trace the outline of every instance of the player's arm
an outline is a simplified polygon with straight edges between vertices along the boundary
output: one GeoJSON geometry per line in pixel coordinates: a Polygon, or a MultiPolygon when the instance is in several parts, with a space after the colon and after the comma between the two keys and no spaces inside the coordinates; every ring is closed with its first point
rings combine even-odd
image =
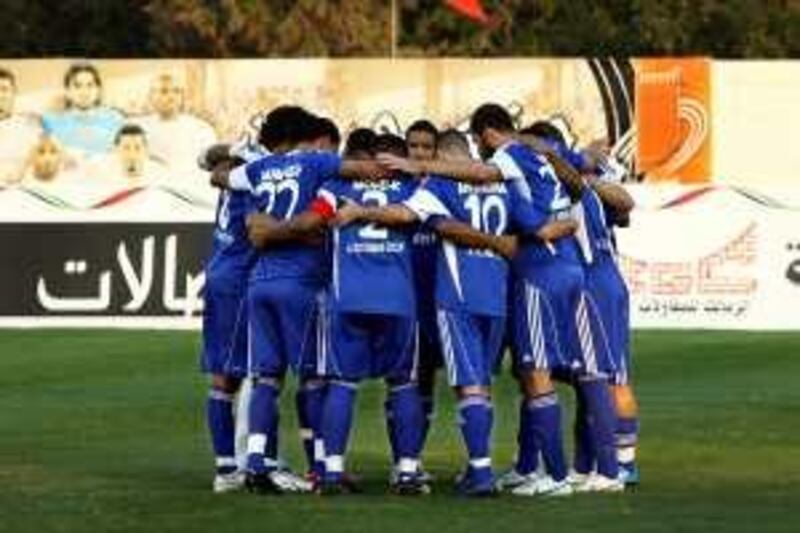
{"type": "Polygon", "coordinates": [[[557,176],[566,189],[570,197],[573,201],[577,201],[581,196],[585,187],[585,183],[580,172],[583,168],[578,169],[568,160],[561,156],[554,146],[534,135],[517,135],[516,137],[519,141],[528,146],[544,157],[553,168],[557,176]]]}
{"type": "Polygon", "coordinates": [[[490,250],[508,259],[512,258],[517,253],[517,237],[513,235],[495,235],[482,232],[468,224],[455,219],[440,217],[433,222],[432,226],[440,237],[464,247],[490,250]]]}
{"type": "Polygon", "coordinates": [[[386,167],[373,160],[349,159],[342,159],[339,168],[339,176],[348,179],[360,179],[373,180],[386,179],[390,174],[386,167]]]}
{"type": "Polygon", "coordinates": [[[376,159],[382,165],[391,170],[399,171],[414,175],[420,176],[436,174],[449,177],[455,180],[470,183],[483,183],[503,181],[504,178],[499,168],[492,165],[477,161],[449,161],[442,160],[416,161],[388,154],[379,154],[376,159]]]}
{"type": "Polygon", "coordinates": [[[325,230],[327,226],[326,218],[313,210],[309,210],[294,216],[284,222],[264,213],[254,213],[248,216],[246,223],[250,242],[256,249],[263,249],[286,242],[299,241],[311,244],[318,243],[319,237],[325,230]]]}
{"type": "Polygon", "coordinates": [[[311,203],[307,210],[291,217],[287,220],[278,220],[264,213],[253,213],[247,219],[248,236],[252,245],[259,249],[294,241],[299,241],[309,244],[319,244],[320,240],[337,213],[336,204],[336,196],[329,191],[320,190],[317,197],[311,203]]]}
{"type": "Polygon", "coordinates": [[[212,171],[219,164],[232,159],[230,152],[231,147],[230,144],[224,143],[218,143],[208,147],[199,154],[197,161],[198,167],[203,170],[212,171]]]}
{"type": "Polygon", "coordinates": [[[578,224],[576,220],[569,218],[558,220],[552,220],[549,212],[541,207],[534,204],[526,194],[517,187],[509,187],[510,217],[511,225],[515,232],[519,234],[520,239],[528,241],[533,240],[551,242],[574,234],[578,228],[578,224]]]}
{"type": "Polygon", "coordinates": [[[232,172],[238,168],[244,169],[239,161],[232,159],[227,159],[216,164],[211,172],[210,180],[210,184],[214,187],[222,189],[229,189],[234,188],[238,190],[242,190],[242,187],[236,187],[232,186],[231,176],[232,172]]]}
{"type": "Polygon", "coordinates": [[[392,204],[381,206],[367,206],[352,202],[347,202],[344,206],[340,207],[334,220],[335,224],[341,226],[356,222],[367,222],[389,227],[402,226],[412,224],[419,221],[417,214],[406,206],[401,204],[392,204]]]}
{"type": "Polygon", "coordinates": [[[536,238],[543,241],[554,241],[574,234],[578,228],[578,222],[572,219],[565,220],[558,220],[549,222],[538,228],[533,235],[536,238]]]}
{"type": "Polygon", "coordinates": [[[579,200],[584,191],[585,185],[583,177],[578,170],[565,160],[556,154],[548,152],[543,155],[554,169],[559,180],[565,187],[570,198],[574,201],[579,200]]]}
{"type": "Polygon", "coordinates": [[[635,207],[635,201],[628,191],[620,184],[596,178],[589,178],[588,183],[598,195],[603,203],[613,210],[616,216],[617,215],[624,219],[635,207]]]}

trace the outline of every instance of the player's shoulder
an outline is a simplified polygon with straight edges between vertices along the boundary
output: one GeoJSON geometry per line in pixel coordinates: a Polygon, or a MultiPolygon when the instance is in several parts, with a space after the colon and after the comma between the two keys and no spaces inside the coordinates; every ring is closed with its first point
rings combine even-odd
{"type": "Polygon", "coordinates": [[[457,193],[458,189],[458,182],[442,175],[432,174],[425,177],[420,183],[419,187],[426,189],[435,193],[448,194],[457,193]]]}
{"type": "Polygon", "coordinates": [[[322,150],[303,149],[301,150],[295,150],[288,153],[291,158],[295,160],[311,163],[316,163],[336,161],[341,161],[341,157],[334,152],[322,150]]]}

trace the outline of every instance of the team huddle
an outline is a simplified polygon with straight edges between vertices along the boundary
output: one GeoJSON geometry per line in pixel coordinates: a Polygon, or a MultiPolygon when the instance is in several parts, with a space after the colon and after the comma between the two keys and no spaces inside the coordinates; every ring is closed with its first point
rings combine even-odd
{"type": "Polygon", "coordinates": [[[561,496],[579,492],[614,492],[639,482],[635,453],[638,429],[637,406],[630,383],[628,292],[616,264],[613,226],[626,224],[633,202],[620,183],[620,167],[610,164],[601,147],[569,148],[557,127],[542,121],[518,131],[503,107],[486,103],[472,113],[469,133],[482,159],[473,159],[470,138],[455,129],[441,131],[424,119],[412,124],[404,138],[361,128],[351,131],[339,156],[340,135],[335,123],[296,106],[281,106],[268,113],[261,125],[257,144],[219,145],[206,150],[199,160],[220,192],[212,254],[206,265],[203,370],[213,376],[206,413],[216,459],[215,492],[245,488],[258,493],[305,492],[336,494],[360,490],[345,461],[359,383],[377,377],[386,382],[385,418],[391,453],[390,490],[404,496],[430,493],[430,478],[420,462],[432,416],[436,370],[442,368],[457,400],[458,420],[468,460],[456,480],[456,492],[469,496],[488,496],[503,490],[521,496],[561,496]],[[493,417],[492,380],[507,352],[520,393],[516,462],[506,473],[495,475],[491,459],[493,417]],[[296,409],[308,465],[305,477],[293,474],[278,457],[280,390],[289,369],[297,377],[296,409]],[[576,394],[575,445],[570,469],[564,450],[561,409],[554,382],[568,383],[576,394]],[[245,465],[237,461],[234,399],[246,379],[251,390],[246,408],[247,432],[245,465]]]}

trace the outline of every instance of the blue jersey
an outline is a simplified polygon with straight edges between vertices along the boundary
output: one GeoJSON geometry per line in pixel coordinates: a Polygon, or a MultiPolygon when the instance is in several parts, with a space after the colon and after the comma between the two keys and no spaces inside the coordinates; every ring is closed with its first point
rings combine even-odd
{"type": "Polygon", "coordinates": [[[436,272],[429,266],[435,263],[436,259],[439,241],[437,234],[425,225],[420,225],[414,234],[412,240],[412,260],[418,309],[418,317],[420,321],[425,320],[435,322],[435,300],[434,296],[436,272]]]}
{"type": "MultiPolygon", "coordinates": [[[[269,155],[237,168],[230,175],[230,188],[237,190],[249,191],[253,200],[253,209],[278,219],[285,220],[308,209],[322,184],[338,174],[342,162],[339,156],[329,152],[305,151],[295,151],[290,153],[269,155]]],[[[327,274],[324,247],[299,243],[291,243],[279,247],[269,248],[261,252],[251,274],[251,281],[285,278],[298,278],[322,281],[327,274]]]]}
{"type": "MultiPolygon", "coordinates": [[[[500,170],[504,178],[513,182],[522,196],[529,201],[537,215],[545,217],[549,220],[556,220],[570,217],[571,199],[560,183],[552,166],[541,156],[528,147],[517,142],[510,142],[497,149],[491,160],[500,170]]],[[[580,262],[579,248],[576,239],[570,236],[559,239],[552,243],[535,240],[525,241],[514,261],[516,270],[523,275],[532,265],[549,261],[555,256],[574,262],[580,262]]]]}
{"type": "MultiPolygon", "coordinates": [[[[360,223],[356,223],[335,229],[332,238],[332,251],[331,294],[333,308],[338,311],[407,316],[414,317],[416,313],[411,252],[411,231],[360,223]]],[[[414,179],[396,179],[366,182],[335,179],[324,185],[319,195],[334,207],[344,199],[367,205],[383,205],[399,203],[407,199],[419,183],[414,179]]]]}
{"type": "Polygon", "coordinates": [[[222,191],[218,198],[213,238],[212,253],[206,264],[206,283],[214,285],[215,289],[224,292],[238,292],[244,287],[256,257],[255,251],[250,245],[245,224],[246,216],[250,209],[251,200],[248,193],[236,191],[222,191]]]}
{"type": "Polygon", "coordinates": [[[62,112],[44,114],[42,118],[43,129],[66,147],[80,150],[89,154],[100,154],[110,151],[113,146],[115,137],[124,121],[122,114],[113,109],[102,107],[96,107],[88,110],[69,109],[62,112]]]}
{"type": "MultiPolygon", "coordinates": [[[[423,185],[405,204],[423,220],[427,220],[431,217],[447,217],[463,222],[482,232],[497,235],[513,232],[532,234],[547,222],[548,216],[535,211],[530,203],[522,197],[513,183],[505,182],[482,185],[459,183],[439,177],[430,177],[423,185]]],[[[505,260],[490,250],[473,249],[455,245],[447,240],[442,240],[437,258],[436,279],[436,300],[439,307],[449,309],[459,309],[475,314],[503,317],[507,314],[506,295],[508,266],[505,260]]]]}
{"type": "Polygon", "coordinates": [[[581,202],[584,214],[584,222],[586,230],[591,257],[585,259],[589,262],[595,261],[606,258],[610,258],[613,254],[613,237],[607,217],[606,209],[597,193],[588,186],[582,195],[581,202]]]}

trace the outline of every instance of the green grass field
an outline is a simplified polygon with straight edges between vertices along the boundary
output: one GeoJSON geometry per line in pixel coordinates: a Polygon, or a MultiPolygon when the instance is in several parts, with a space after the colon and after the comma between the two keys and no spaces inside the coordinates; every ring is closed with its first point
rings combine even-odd
{"type": "MultiPolygon", "coordinates": [[[[716,533],[800,530],[800,334],[684,333],[643,332],[635,336],[637,381],[642,410],[640,461],[644,483],[636,492],[619,495],[591,495],[548,501],[504,497],[488,501],[460,500],[450,495],[450,481],[461,465],[462,454],[449,391],[440,389],[438,415],[425,458],[427,467],[439,478],[434,495],[419,499],[405,499],[384,494],[387,460],[382,413],[382,387],[377,383],[363,388],[349,465],[368,480],[368,495],[327,499],[314,496],[261,497],[247,494],[213,495],[210,490],[212,460],[203,418],[206,384],[196,367],[198,333],[75,331],[0,331],[0,532],[247,531],[381,532],[522,531],[662,532],[711,531],[716,533]]],[[[496,388],[495,465],[505,468],[513,453],[516,401],[512,380],[503,375],[496,388]]],[[[285,393],[284,450],[294,465],[301,465],[290,395],[285,393]]]]}

